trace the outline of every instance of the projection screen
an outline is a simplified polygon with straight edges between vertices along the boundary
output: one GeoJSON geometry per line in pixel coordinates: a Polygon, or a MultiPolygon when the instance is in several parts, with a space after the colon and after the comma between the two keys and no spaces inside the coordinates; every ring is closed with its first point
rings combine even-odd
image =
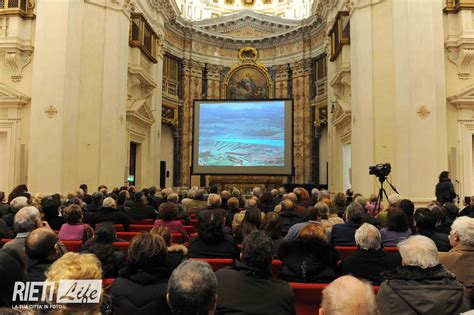
{"type": "Polygon", "coordinates": [[[193,116],[192,174],[221,175],[233,174],[260,175],[293,175],[293,101],[288,99],[278,99],[276,100],[231,100],[195,100],[193,116]]]}

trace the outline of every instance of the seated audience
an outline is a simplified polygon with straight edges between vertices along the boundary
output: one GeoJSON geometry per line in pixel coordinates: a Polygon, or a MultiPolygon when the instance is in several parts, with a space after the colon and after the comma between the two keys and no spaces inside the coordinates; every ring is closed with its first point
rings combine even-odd
{"type": "Polygon", "coordinates": [[[402,199],[400,202],[398,207],[403,211],[404,211],[407,216],[410,230],[412,231],[412,234],[415,234],[416,230],[414,226],[413,216],[415,207],[413,202],[411,200],[407,199],[402,199]]]}
{"type": "Polygon", "coordinates": [[[202,190],[196,189],[195,190],[191,189],[188,193],[188,199],[184,205],[188,213],[198,213],[202,210],[206,209],[208,206],[208,204],[206,200],[204,200],[204,193],[202,190]]]}
{"type": "Polygon", "coordinates": [[[136,192],[133,197],[134,201],[133,205],[127,210],[126,208],[125,210],[130,220],[135,220],[135,221],[147,219],[156,219],[156,213],[153,207],[145,204],[146,197],[140,192],[136,192]]]}
{"type": "Polygon", "coordinates": [[[0,192],[0,219],[5,213],[6,215],[9,211],[9,206],[5,201],[5,192],[1,191],[0,192]]]}
{"type": "Polygon", "coordinates": [[[278,257],[283,263],[282,267],[279,274],[280,278],[289,282],[322,283],[326,283],[334,280],[337,276],[337,261],[341,258],[335,247],[329,244],[327,239],[326,230],[319,224],[306,224],[299,232],[295,241],[281,245],[278,251],[278,257]]]}
{"type": "Polygon", "coordinates": [[[216,277],[210,265],[206,262],[194,260],[189,260],[182,263],[179,267],[174,270],[169,280],[166,297],[171,310],[172,314],[187,315],[213,315],[217,305],[217,291],[218,285],[216,277]]]}
{"type": "Polygon", "coordinates": [[[235,313],[236,314],[281,314],[290,315],[295,314],[294,297],[293,289],[287,283],[280,280],[273,279],[271,274],[272,254],[273,253],[271,240],[263,231],[254,231],[245,238],[242,248],[241,261],[243,262],[236,261],[236,267],[219,269],[216,273],[218,285],[218,291],[217,314],[235,313]]]}
{"type": "MultiPolygon", "coordinates": [[[[314,187],[311,191],[311,204],[315,205],[318,201],[319,193],[320,193],[319,189],[315,188],[314,187]]],[[[280,201],[281,203],[281,200],[280,201]]]]}
{"type": "Polygon", "coordinates": [[[448,270],[456,275],[456,279],[460,281],[466,287],[474,287],[474,218],[470,218],[466,216],[462,216],[454,221],[451,227],[451,232],[449,236],[450,243],[453,247],[449,252],[443,253],[439,253],[439,259],[441,264],[448,270]]]}
{"type": "Polygon", "coordinates": [[[154,226],[165,226],[169,228],[170,233],[181,233],[183,238],[183,242],[188,242],[189,236],[184,227],[181,221],[176,220],[176,216],[178,211],[176,204],[171,202],[167,202],[160,205],[159,214],[160,218],[154,222],[154,226]]]}
{"type": "Polygon", "coordinates": [[[391,194],[388,198],[388,202],[389,206],[386,210],[382,210],[377,214],[376,218],[378,222],[381,227],[386,227],[387,216],[388,214],[388,209],[390,209],[390,207],[399,207],[400,201],[401,203],[402,197],[398,194],[391,194]]]}
{"type": "Polygon", "coordinates": [[[167,258],[167,247],[165,242],[162,237],[156,234],[142,233],[132,238],[128,251],[127,258],[127,266],[120,271],[119,277],[115,280],[110,289],[114,314],[171,314],[169,307],[166,301],[166,294],[168,282],[171,272],[169,267],[166,262],[167,258]]]}
{"type": "Polygon", "coordinates": [[[322,207],[328,208],[326,207],[328,207],[325,203],[321,202],[318,202],[320,203],[316,203],[317,207],[308,207],[305,212],[304,219],[306,220],[305,222],[297,223],[290,227],[290,228],[285,238],[286,241],[292,241],[296,239],[297,235],[302,228],[308,224],[312,223],[321,224],[321,217],[320,212],[322,207]]]}
{"type": "Polygon", "coordinates": [[[117,242],[127,242],[127,241],[123,239],[117,238],[115,225],[109,222],[104,222],[96,226],[94,236],[85,242],[82,247],[83,250],[87,250],[88,247],[91,246],[96,243],[97,240],[96,237],[98,230],[102,228],[103,227],[105,227],[110,235],[109,239],[110,243],[117,242]]]}
{"type": "Polygon", "coordinates": [[[273,256],[276,257],[279,249],[280,245],[286,242],[285,238],[281,237],[281,231],[283,223],[278,213],[272,211],[267,213],[262,223],[261,228],[271,239],[273,244],[273,256]]]}
{"type": "Polygon", "coordinates": [[[32,206],[28,206],[23,208],[16,213],[14,221],[14,230],[17,236],[13,240],[6,243],[3,247],[3,249],[8,249],[16,251],[21,258],[24,265],[27,266],[30,261],[26,255],[24,249],[26,238],[31,232],[37,228],[43,227],[43,223],[40,218],[40,213],[36,208],[32,206]]]}
{"type": "Polygon", "coordinates": [[[430,209],[426,208],[418,208],[414,214],[414,225],[418,234],[425,236],[433,240],[439,252],[446,252],[450,250],[451,246],[449,242],[448,235],[441,233],[433,232],[436,224],[436,216],[432,213],[430,209]]]}
{"type": "Polygon", "coordinates": [[[232,236],[225,234],[223,230],[223,217],[219,211],[204,210],[200,212],[198,219],[198,237],[191,239],[189,246],[189,256],[199,258],[237,258],[239,254],[239,251],[233,240],[232,236]]]}
{"type": "Polygon", "coordinates": [[[259,230],[261,225],[262,220],[261,211],[256,207],[252,207],[247,209],[245,213],[244,217],[240,225],[237,229],[234,234],[234,239],[235,243],[240,244],[247,235],[256,230],[259,230]]]}
{"type": "Polygon", "coordinates": [[[452,224],[456,218],[459,212],[459,209],[454,203],[450,202],[446,202],[442,207],[446,216],[445,217],[443,221],[436,226],[435,227],[434,231],[440,233],[449,234],[451,229],[452,224]]]}
{"type": "Polygon", "coordinates": [[[12,301],[15,284],[18,281],[25,282],[25,266],[21,258],[16,251],[3,249],[0,252],[0,277],[1,281],[0,290],[0,307],[11,308],[12,305],[18,304],[18,302],[14,302],[12,301]]]}
{"type": "Polygon", "coordinates": [[[355,238],[357,249],[353,255],[343,259],[340,265],[341,274],[351,274],[356,277],[368,280],[374,285],[379,285],[383,280],[381,273],[385,271],[391,270],[401,266],[401,256],[397,253],[386,253],[381,246],[381,235],[378,229],[374,226],[365,222],[355,232],[355,238]]]}
{"type": "Polygon", "coordinates": [[[28,198],[27,198],[23,196],[22,196],[14,198],[10,203],[9,201],[9,212],[1,217],[4,220],[8,227],[13,227],[14,223],[14,218],[17,212],[24,207],[28,207],[28,198]]]}
{"type": "MultiPolygon", "coordinates": [[[[54,283],[54,291],[52,304],[56,304],[59,285],[60,280],[102,280],[102,273],[100,261],[93,255],[89,254],[81,254],[69,252],[58,259],[52,264],[46,273],[46,281],[54,283]]],[[[62,303],[62,309],[58,312],[61,314],[100,314],[100,310],[101,302],[97,303],[62,303]]],[[[101,297],[98,301],[102,301],[101,297]]]]}
{"type": "Polygon", "coordinates": [[[93,237],[94,233],[93,229],[88,225],[82,223],[83,213],[81,209],[78,205],[73,204],[63,210],[63,216],[66,222],[67,223],[63,224],[59,232],[59,240],[82,240],[80,241],[85,242],[93,237]]]}
{"type": "Polygon", "coordinates": [[[7,239],[11,239],[14,237],[14,233],[12,231],[7,225],[3,219],[0,219],[0,239],[4,239],[3,238],[7,239]]]}
{"type": "MultiPolygon", "coordinates": [[[[158,190],[156,186],[153,186],[149,188],[149,194],[147,198],[148,198],[149,205],[153,207],[156,211],[157,210],[159,206],[163,201],[161,197],[162,196],[157,196],[157,194],[158,190]]],[[[161,194],[161,191],[160,192],[161,194]]]]}
{"type": "Polygon", "coordinates": [[[20,184],[13,189],[8,196],[8,203],[11,203],[12,200],[18,197],[25,196],[25,198],[28,191],[28,190],[27,186],[23,184],[20,184]]]}
{"type": "Polygon", "coordinates": [[[92,195],[92,203],[87,205],[87,211],[92,213],[97,212],[102,208],[103,198],[104,200],[104,195],[100,192],[94,192],[92,195]]]}
{"type": "Polygon", "coordinates": [[[231,195],[229,191],[225,190],[223,190],[220,192],[221,202],[221,208],[225,210],[229,209],[228,208],[227,204],[228,200],[229,199],[231,195]]]}
{"type": "MultiPolygon", "coordinates": [[[[242,210],[234,215],[232,222],[232,229],[234,232],[237,231],[243,220],[246,212],[249,209],[253,208],[258,209],[258,200],[254,197],[250,198],[245,201],[244,210],[242,210]]],[[[261,213],[261,214],[262,221],[265,215],[262,211],[261,213]]]]}
{"type": "Polygon", "coordinates": [[[305,222],[305,220],[297,214],[295,213],[294,208],[294,204],[292,201],[288,200],[283,200],[281,203],[281,207],[280,216],[283,222],[282,231],[281,230],[282,236],[286,236],[286,235],[291,227],[295,224],[305,222]]]}
{"type": "Polygon", "coordinates": [[[51,230],[46,228],[38,228],[31,232],[26,239],[25,244],[25,253],[31,259],[26,271],[26,281],[45,281],[46,278],[45,273],[52,263],[59,257],[57,249],[58,236],[51,230]]]}
{"type": "Polygon", "coordinates": [[[324,229],[325,228],[329,233],[334,225],[335,224],[343,224],[344,222],[341,218],[340,219],[336,213],[335,215],[335,208],[333,207],[330,208],[325,202],[320,202],[316,203],[315,208],[317,209],[321,216],[320,222],[324,229]],[[334,209],[332,216],[330,213],[330,209],[334,209]]]}
{"type": "Polygon", "coordinates": [[[371,285],[351,276],[343,276],[330,283],[322,292],[322,303],[318,315],[378,315],[376,299],[371,285]]]}
{"type": "Polygon", "coordinates": [[[469,301],[462,284],[456,280],[455,275],[447,271],[439,262],[438,253],[435,243],[430,239],[420,234],[409,238],[398,245],[402,259],[402,266],[394,270],[385,272],[381,275],[388,280],[383,282],[377,295],[377,300],[380,314],[422,314],[426,315],[455,314],[469,310],[469,301]]]}
{"type": "Polygon", "coordinates": [[[92,244],[91,243],[84,247],[84,252],[94,254],[100,261],[102,266],[103,278],[116,278],[120,269],[125,265],[125,254],[121,251],[115,248],[112,244],[116,241],[115,234],[115,227],[110,223],[98,225],[92,244]]]}
{"type": "Polygon", "coordinates": [[[355,246],[355,231],[361,226],[362,222],[363,209],[358,203],[352,202],[347,208],[345,214],[345,218],[346,220],[344,224],[340,224],[334,225],[331,231],[331,241],[333,245],[338,246],[355,246]]]}
{"type": "Polygon", "coordinates": [[[84,202],[89,205],[90,204],[92,203],[92,196],[88,194],[88,186],[86,184],[82,184],[78,187],[82,190],[82,198],[83,202],[84,202]]]}
{"type": "Polygon", "coordinates": [[[368,214],[375,217],[380,211],[384,209],[384,207],[383,203],[379,203],[381,204],[377,205],[378,198],[379,197],[374,194],[371,194],[365,206],[366,209],[368,214]]]}
{"type": "Polygon", "coordinates": [[[59,216],[59,209],[61,205],[61,201],[59,199],[49,196],[41,199],[41,204],[43,216],[43,220],[48,222],[49,226],[54,230],[60,230],[61,226],[65,223],[65,219],[61,216],[59,216]]]}
{"type": "Polygon", "coordinates": [[[267,213],[273,211],[274,207],[273,197],[271,193],[272,192],[265,191],[267,192],[264,192],[258,202],[258,207],[262,212],[267,213]]]}
{"type": "Polygon", "coordinates": [[[342,218],[346,208],[346,196],[343,194],[345,193],[337,193],[334,198],[333,206],[331,208],[332,211],[331,212],[342,218]]]}
{"type": "Polygon", "coordinates": [[[355,198],[354,201],[360,205],[363,210],[362,218],[361,219],[361,223],[368,223],[373,225],[377,227],[379,227],[379,223],[375,217],[369,214],[367,208],[366,209],[367,203],[367,199],[361,195],[355,198]]]}
{"type": "Polygon", "coordinates": [[[235,197],[230,197],[227,202],[226,218],[225,223],[228,227],[232,228],[232,225],[233,219],[235,215],[236,214],[240,212],[240,204],[239,200],[235,197]]]}
{"type": "MultiPolygon", "coordinates": [[[[178,194],[174,193],[172,193],[167,196],[166,202],[170,202],[176,204],[177,210],[176,220],[182,220],[184,221],[184,225],[191,225],[191,220],[188,212],[185,207],[181,204],[179,202],[179,198],[178,194]]],[[[159,210],[158,212],[158,219],[159,217],[159,210]]]]}
{"type": "Polygon", "coordinates": [[[97,224],[103,222],[110,222],[114,224],[122,224],[124,232],[130,231],[130,220],[128,216],[124,212],[117,210],[117,203],[112,197],[108,197],[103,200],[102,208],[98,211],[96,213],[94,217],[94,222],[97,224]]]}
{"type": "Polygon", "coordinates": [[[151,234],[157,234],[161,236],[164,240],[167,246],[167,250],[168,254],[167,260],[169,267],[173,270],[178,266],[185,260],[187,259],[188,252],[188,248],[182,244],[171,244],[172,239],[171,234],[166,226],[154,226],[150,231],[151,234]]]}
{"type": "Polygon", "coordinates": [[[466,196],[463,200],[463,204],[464,208],[459,212],[458,216],[465,216],[474,217],[474,205],[472,205],[472,199],[474,199],[470,196],[466,196]]]}
{"type": "Polygon", "coordinates": [[[387,221],[387,227],[380,230],[382,245],[386,247],[395,247],[400,241],[404,240],[412,235],[412,233],[408,225],[408,219],[405,213],[399,208],[392,207],[388,210],[387,221]]]}

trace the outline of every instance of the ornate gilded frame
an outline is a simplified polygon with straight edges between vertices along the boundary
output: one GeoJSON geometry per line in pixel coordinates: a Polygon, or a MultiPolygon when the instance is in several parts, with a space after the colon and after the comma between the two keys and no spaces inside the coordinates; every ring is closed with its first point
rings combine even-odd
{"type": "Polygon", "coordinates": [[[231,67],[229,71],[226,75],[222,87],[222,92],[221,94],[223,99],[227,99],[227,88],[230,80],[236,72],[246,68],[254,69],[260,73],[265,77],[267,83],[268,93],[270,99],[274,98],[273,81],[266,67],[258,62],[257,63],[258,56],[258,52],[256,48],[250,47],[244,47],[239,50],[238,56],[240,60],[240,63],[236,64],[231,67]]]}

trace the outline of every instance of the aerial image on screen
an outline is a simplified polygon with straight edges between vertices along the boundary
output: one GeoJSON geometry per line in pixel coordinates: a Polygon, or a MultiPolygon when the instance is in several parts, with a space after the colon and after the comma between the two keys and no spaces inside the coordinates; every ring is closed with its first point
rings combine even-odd
{"type": "Polygon", "coordinates": [[[285,101],[270,101],[268,102],[222,103],[201,104],[200,109],[199,136],[199,166],[283,166],[285,154],[285,101]]]}

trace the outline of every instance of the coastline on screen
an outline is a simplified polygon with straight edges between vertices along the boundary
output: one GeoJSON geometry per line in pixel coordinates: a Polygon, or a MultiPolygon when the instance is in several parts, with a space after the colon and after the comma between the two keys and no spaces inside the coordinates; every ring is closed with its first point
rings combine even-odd
{"type": "Polygon", "coordinates": [[[193,170],[207,173],[224,173],[237,171],[267,174],[274,172],[283,174],[288,173],[291,157],[287,150],[291,144],[291,126],[288,122],[289,104],[291,109],[291,101],[285,100],[269,100],[267,101],[201,101],[195,104],[193,155],[193,170]]]}

